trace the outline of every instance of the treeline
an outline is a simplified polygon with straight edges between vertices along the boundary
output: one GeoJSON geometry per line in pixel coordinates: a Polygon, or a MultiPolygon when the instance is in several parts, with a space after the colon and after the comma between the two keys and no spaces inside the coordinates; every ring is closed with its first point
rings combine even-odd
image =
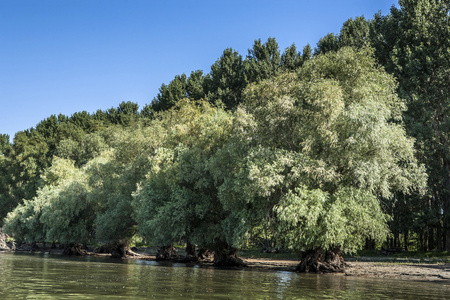
{"type": "Polygon", "coordinates": [[[216,251],[216,263],[235,257],[236,251],[251,242],[269,243],[305,253],[353,251],[376,240],[380,243],[388,236],[388,246],[425,250],[450,250],[450,190],[448,109],[450,53],[449,1],[411,1],[403,1],[386,16],[377,13],[370,21],[360,17],[346,21],[339,34],[329,34],[320,40],[314,50],[307,44],[300,53],[293,44],[281,53],[275,39],[257,40],[244,59],[236,50],[226,49],[207,74],[200,71],[178,75],[168,84],[163,84],[153,102],[140,110],[134,102],[121,103],[119,107],[91,114],[83,112],[69,116],[51,116],[33,128],[16,134],[12,144],[6,134],[0,138],[0,216],[3,227],[17,238],[29,242],[47,240],[65,243],[114,242],[125,245],[137,234],[153,245],[166,246],[181,242],[216,251]]]}

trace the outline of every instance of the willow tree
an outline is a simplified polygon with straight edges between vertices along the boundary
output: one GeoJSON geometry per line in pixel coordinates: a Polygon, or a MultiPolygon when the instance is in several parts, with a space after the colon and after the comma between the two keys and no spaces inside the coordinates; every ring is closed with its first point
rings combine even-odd
{"type": "Polygon", "coordinates": [[[213,107],[205,102],[191,102],[187,101],[182,101],[173,109],[168,111],[161,115],[160,126],[162,130],[166,129],[167,135],[164,142],[152,158],[153,162],[148,171],[147,178],[142,184],[140,189],[135,193],[134,204],[139,231],[148,241],[159,246],[167,246],[182,241],[187,241],[200,247],[215,251],[216,255],[215,264],[225,264],[228,257],[233,254],[227,240],[223,225],[229,215],[229,211],[223,207],[218,197],[217,188],[217,183],[212,175],[211,166],[212,157],[220,150],[227,141],[231,131],[231,115],[222,109],[213,107]]]}
{"type": "Polygon", "coordinates": [[[95,159],[89,162],[86,168],[91,189],[88,198],[98,203],[95,221],[95,240],[108,246],[115,255],[125,256],[127,252],[130,240],[136,232],[136,222],[133,217],[132,194],[136,189],[138,183],[145,179],[146,174],[151,165],[152,158],[162,139],[163,133],[156,125],[147,127],[140,127],[132,129],[112,128],[106,133],[111,149],[102,153],[103,160],[96,163],[95,159]]]}
{"type": "MultiPolygon", "coordinates": [[[[340,256],[341,251],[354,251],[362,246],[366,237],[382,241],[388,233],[386,222],[389,218],[381,209],[383,199],[389,199],[397,190],[406,193],[423,190],[425,183],[423,168],[417,164],[413,147],[413,139],[406,137],[401,116],[406,104],[395,94],[396,84],[393,78],[377,66],[370,50],[356,51],[349,48],[344,48],[336,52],[317,56],[305,63],[298,73],[284,74],[248,87],[244,95],[244,101],[237,113],[235,127],[235,146],[228,150],[230,158],[227,174],[223,174],[224,184],[220,189],[222,200],[227,206],[247,212],[242,214],[247,223],[257,224],[266,223],[268,219],[275,223],[285,247],[302,253],[299,271],[341,271],[345,264],[340,256]]],[[[245,233],[245,227],[239,234],[245,233]]]]}
{"type": "Polygon", "coordinates": [[[45,231],[45,236],[47,241],[58,241],[66,245],[68,251],[73,244],[86,244],[92,240],[94,229],[94,223],[96,208],[96,202],[88,200],[88,195],[90,191],[87,181],[87,177],[85,171],[74,166],[74,161],[55,157],[52,166],[45,171],[43,178],[46,183],[42,190],[33,201],[44,201],[44,205],[40,219],[45,231]]]}
{"type": "Polygon", "coordinates": [[[36,196],[28,200],[24,200],[23,204],[18,205],[12,212],[10,212],[5,220],[5,231],[18,239],[29,243],[43,241],[59,241],[64,244],[77,243],[87,243],[93,232],[93,223],[95,215],[95,204],[87,201],[88,188],[86,179],[83,170],[76,168],[73,161],[55,157],[52,166],[46,169],[42,177],[43,185],[37,192],[36,196]]]}

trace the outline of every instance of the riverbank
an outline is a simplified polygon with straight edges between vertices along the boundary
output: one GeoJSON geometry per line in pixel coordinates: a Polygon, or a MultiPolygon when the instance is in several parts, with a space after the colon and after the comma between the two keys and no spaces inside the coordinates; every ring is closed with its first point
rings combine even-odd
{"type": "MultiPolygon", "coordinates": [[[[358,261],[350,260],[346,260],[347,267],[344,273],[332,274],[337,276],[374,277],[372,278],[396,279],[412,281],[422,281],[450,283],[450,263],[420,263],[396,260],[386,257],[387,261],[383,261],[383,257],[359,257],[358,261]]],[[[289,259],[257,258],[248,258],[244,257],[243,259],[249,269],[269,270],[294,272],[299,260],[289,259]]],[[[138,256],[129,256],[123,259],[155,260],[154,250],[140,249],[142,251],[137,251],[138,256]]],[[[62,255],[62,250],[56,249],[42,249],[33,252],[46,252],[55,255],[62,255]]],[[[205,259],[192,264],[200,264],[206,266],[212,266],[212,260],[205,259]]],[[[89,256],[107,257],[111,254],[103,254],[88,252],[89,256]]]]}
{"type": "MultiPolygon", "coordinates": [[[[450,263],[405,263],[391,262],[369,261],[349,261],[346,262],[348,266],[344,273],[338,273],[333,275],[340,276],[346,276],[367,277],[408,280],[417,281],[434,281],[447,282],[450,284],[450,263]]],[[[253,268],[273,270],[294,271],[298,261],[290,260],[276,260],[260,258],[255,259],[244,259],[249,268],[253,268]]]]}

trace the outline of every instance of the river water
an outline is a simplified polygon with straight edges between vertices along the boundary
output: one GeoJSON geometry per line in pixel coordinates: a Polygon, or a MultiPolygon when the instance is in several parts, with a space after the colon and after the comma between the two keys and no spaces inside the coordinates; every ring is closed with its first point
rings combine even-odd
{"type": "Polygon", "coordinates": [[[371,278],[362,278],[337,275],[316,275],[274,271],[220,269],[195,265],[176,264],[137,260],[113,260],[109,258],[97,258],[93,257],[75,258],[38,253],[32,254],[0,252],[0,299],[450,299],[450,283],[417,282],[371,278]]]}

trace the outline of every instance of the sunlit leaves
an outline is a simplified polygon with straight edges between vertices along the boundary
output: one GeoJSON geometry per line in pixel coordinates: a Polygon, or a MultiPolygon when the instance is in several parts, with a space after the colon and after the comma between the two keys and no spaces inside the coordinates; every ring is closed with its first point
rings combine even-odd
{"type": "Polygon", "coordinates": [[[404,109],[404,104],[395,94],[395,81],[377,66],[369,50],[357,52],[348,47],[336,52],[316,57],[308,62],[295,74],[284,74],[251,86],[246,90],[244,102],[236,117],[236,138],[248,147],[247,154],[242,159],[241,171],[227,180],[232,192],[221,191],[223,195],[234,194],[230,199],[242,199],[234,203],[251,203],[242,207],[249,210],[256,216],[270,215],[273,206],[279,222],[280,234],[292,249],[329,248],[336,245],[352,251],[360,247],[365,238],[381,239],[386,236],[386,216],[381,212],[378,196],[391,197],[394,191],[402,190],[407,193],[416,190],[423,191],[425,184],[424,168],[419,166],[414,156],[413,140],[407,137],[401,122],[401,113],[404,109]]]}

